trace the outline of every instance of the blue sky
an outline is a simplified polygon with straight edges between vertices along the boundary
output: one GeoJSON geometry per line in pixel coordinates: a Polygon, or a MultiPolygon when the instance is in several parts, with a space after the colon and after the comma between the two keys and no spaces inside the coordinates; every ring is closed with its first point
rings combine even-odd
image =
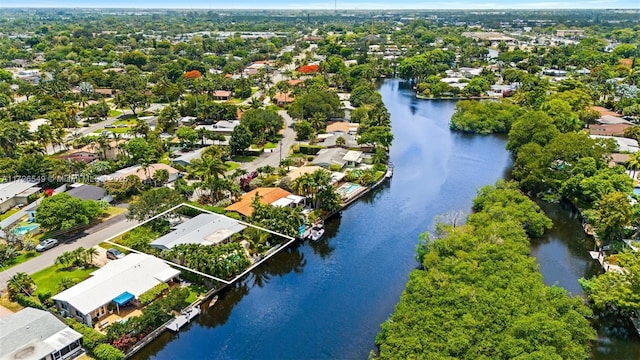
{"type": "MultiPolygon", "coordinates": [[[[295,0],[248,0],[242,1],[200,0],[193,0],[188,2],[172,0],[69,0],[0,0],[0,7],[90,7],[113,8],[212,8],[216,9],[229,8],[288,9],[334,9],[334,0],[309,0],[305,1],[295,0]]],[[[406,0],[397,2],[378,0],[337,0],[337,7],[343,9],[547,9],[578,8],[640,8],[640,0],[567,0],[563,1],[545,0],[540,1],[530,0],[512,0],[508,1],[486,0],[470,0],[434,1],[406,0]]]]}

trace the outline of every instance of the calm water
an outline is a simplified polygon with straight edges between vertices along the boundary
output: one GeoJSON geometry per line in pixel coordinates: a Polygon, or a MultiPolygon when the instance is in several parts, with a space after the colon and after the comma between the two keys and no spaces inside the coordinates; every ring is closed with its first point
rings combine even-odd
{"type": "MultiPolygon", "coordinates": [[[[448,124],[456,102],[417,100],[398,80],[388,80],[379,88],[391,115],[395,138],[390,157],[395,165],[394,179],[343,211],[341,216],[328,222],[325,237],[317,243],[304,243],[277,255],[238,284],[220,294],[218,302],[178,335],[167,332],[135,356],[140,359],[364,359],[374,347],[374,340],[380,325],[391,313],[405,285],[409,272],[415,267],[414,250],[418,235],[432,226],[436,216],[451,210],[469,210],[477,188],[492,183],[505,176],[511,164],[503,138],[492,136],[475,136],[449,132],[448,124]]],[[[538,259],[546,281],[565,287],[574,294],[582,293],[575,279],[597,271],[581,247],[590,246],[575,228],[580,226],[568,212],[557,209],[554,219],[565,219],[546,238],[533,245],[532,252],[538,259]]],[[[626,340],[604,336],[598,347],[599,358],[633,358],[629,352],[613,352],[626,346],[626,340]]]]}

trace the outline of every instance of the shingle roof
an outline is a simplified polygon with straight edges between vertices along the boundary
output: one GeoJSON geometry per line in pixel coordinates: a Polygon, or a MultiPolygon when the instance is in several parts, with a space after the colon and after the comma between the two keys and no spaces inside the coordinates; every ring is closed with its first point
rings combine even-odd
{"type": "Polygon", "coordinates": [[[39,359],[81,338],[80,334],[69,328],[62,322],[53,315],[45,311],[28,307],[18,312],[6,317],[0,318],[0,358],[17,358],[18,353],[29,356],[20,357],[25,359],[30,358],[39,359]]]}
{"type": "Polygon", "coordinates": [[[106,191],[99,187],[91,185],[83,184],[80,186],[75,187],[71,189],[66,193],[72,196],[84,200],[100,200],[106,196],[106,191]]]}
{"type": "Polygon", "coordinates": [[[260,197],[260,202],[266,205],[271,204],[277,200],[293,194],[280,188],[275,187],[273,188],[257,188],[243,195],[241,200],[225,208],[228,211],[235,211],[245,216],[251,216],[254,211],[252,204],[257,193],[260,197]]]}

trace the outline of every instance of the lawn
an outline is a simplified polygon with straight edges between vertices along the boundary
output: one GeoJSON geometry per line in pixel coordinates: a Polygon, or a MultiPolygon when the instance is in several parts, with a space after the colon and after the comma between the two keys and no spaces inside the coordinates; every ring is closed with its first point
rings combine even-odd
{"type": "Polygon", "coordinates": [[[0,221],[5,219],[14,214],[18,212],[20,209],[16,207],[13,208],[2,214],[0,214],[0,221]]]}
{"type": "Polygon", "coordinates": [[[231,171],[235,170],[235,169],[240,167],[240,164],[236,162],[228,161],[226,163],[225,161],[226,168],[227,166],[227,171],[231,171]]]}
{"type": "Polygon", "coordinates": [[[32,277],[37,287],[37,293],[42,293],[49,292],[52,294],[58,294],[60,280],[64,278],[69,278],[73,280],[73,282],[77,283],[85,279],[98,268],[96,267],[78,268],[70,270],[63,269],[63,265],[57,264],[44,269],[33,274],[32,277]]]}
{"type": "Polygon", "coordinates": [[[254,159],[255,161],[256,156],[242,155],[236,155],[232,157],[232,160],[238,162],[252,162],[254,159]]]}
{"type": "Polygon", "coordinates": [[[105,212],[102,216],[103,221],[127,212],[127,209],[113,206],[110,206],[105,212]]]}
{"type": "Polygon", "coordinates": [[[15,258],[12,261],[3,263],[2,265],[3,265],[2,269],[3,271],[27,261],[40,255],[42,253],[39,253],[35,251],[30,251],[32,252],[22,252],[15,258]]]}
{"type": "Polygon", "coordinates": [[[108,116],[111,117],[116,117],[122,114],[123,113],[122,111],[114,110],[109,110],[108,112],[108,116]]]}
{"type": "Polygon", "coordinates": [[[206,293],[207,292],[207,288],[201,285],[190,285],[189,287],[188,285],[189,295],[185,301],[185,303],[189,305],[196,301],[198,297],[199,296],[206,293]]]}
{"type": "Polygon", "coordinates": [[[114,126],[122,125],[126,125],[131,126],[136,124],[137,120],[135,118],[133,119],[128,119],[118,120],[113,123],[114,126]]]}
{"type": "Polygon", "coordinates": [[[277,146],[278,145],[271,142],[267,142],[264,146],[265,149],[275,149],[277,146]]]}
{"type": "Polygon", "coordinates": [[[243,102],[244,101],[243,99],[233,98],[225,102],[228,103],[232,104],[237,105],[243,102]]]}
{"type": "Polygon", "coordinates": [[[100,247],[106,249],[116,248],[117,249],[124,254],[128,254],[129,251],[122,247],[110,244],[111,243],[104,242],[102,242],[97,245],[100,247]]]}

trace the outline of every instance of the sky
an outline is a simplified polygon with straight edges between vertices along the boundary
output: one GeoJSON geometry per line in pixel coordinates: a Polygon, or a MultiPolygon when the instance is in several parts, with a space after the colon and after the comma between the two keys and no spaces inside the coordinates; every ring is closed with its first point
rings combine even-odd
{"type": "MultiPolygon", "coordinates": [[[[168,8],[191,9],[207,8],[220,9],[334,9],[334,0],[309,0],[305,1],[297,0],[245,0],[240,2],[216,0],[192,0],[187,2],[172,0],[33,0],[0,0],[0,7],[27,7],[36,8],[40,7],[57,8],[63,7],[70,8],[76,7],[93,8],[168,8]]],[[[537,2],[533,0],[509,0],[505,1],[489,0],[461,0],[443,1],[407,0],[399,1],[377,0],[336,0],[338,9],[567,9],[640,8],[640,0],[573,0],[555,1],[545,0],[537,2]]]]}

